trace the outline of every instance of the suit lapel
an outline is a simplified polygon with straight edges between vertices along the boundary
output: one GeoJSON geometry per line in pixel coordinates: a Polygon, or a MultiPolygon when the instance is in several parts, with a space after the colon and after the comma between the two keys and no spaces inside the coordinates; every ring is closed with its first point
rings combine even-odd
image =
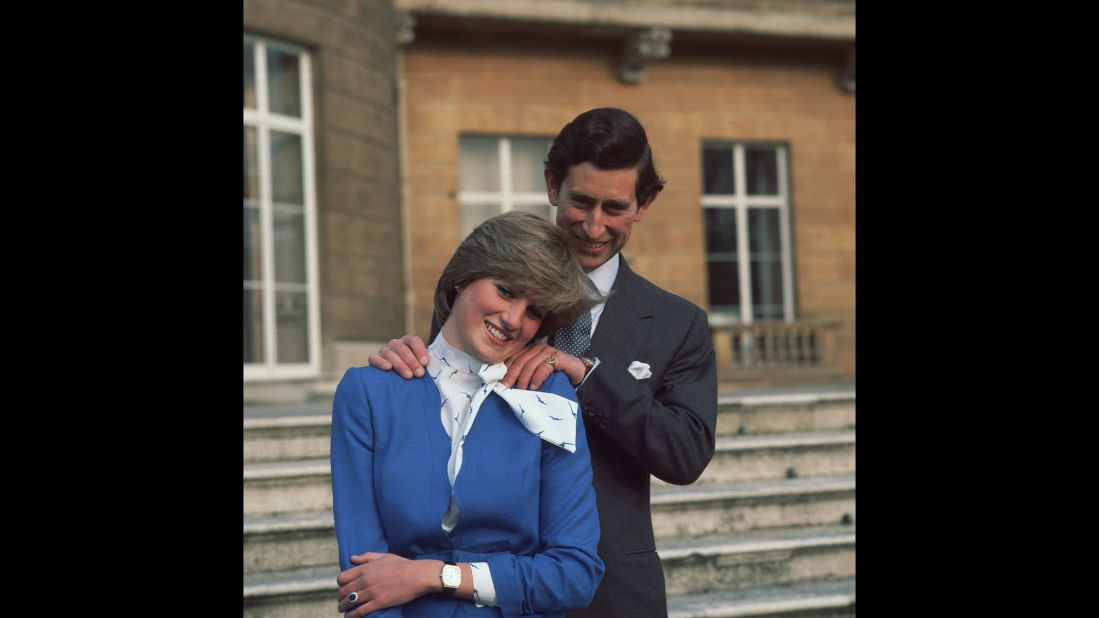
{"type": "Polygon", "coordinates": [[[612,294],[606,304],[597,324],[589,351],[589,357],[612,356],[628,363],[635,358],[638,349],[647,335],[645,324],[647,318],[652,317],[653,313],[643,294],[639,293],[636,283],[637,276],[628,266],[624,258],[620,258],[619,270],[612,288],[612,294]]]}

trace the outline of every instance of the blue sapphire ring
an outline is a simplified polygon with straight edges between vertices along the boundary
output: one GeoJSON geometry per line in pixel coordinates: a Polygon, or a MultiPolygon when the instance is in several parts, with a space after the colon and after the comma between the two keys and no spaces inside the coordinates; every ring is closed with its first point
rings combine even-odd
{"type": "Polygon", "coordinates": [[[347,599],[346,599],[349,604],[353,604],[357,603],[358,599],[358,595],[359,596],[357,592],[353,592],[348,595],[347,599]]]}

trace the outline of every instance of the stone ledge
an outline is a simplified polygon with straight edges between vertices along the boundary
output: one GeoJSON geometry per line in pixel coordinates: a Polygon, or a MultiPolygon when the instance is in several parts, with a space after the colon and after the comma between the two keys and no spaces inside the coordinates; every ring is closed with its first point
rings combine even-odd
{"type": "Polygon", "coordinates": [[[311,568],[251,575],[245,575],[243,585],[243,597],[246,602],[250,599],[256,599],[265,597],[323,592],[335,592],[338,588],[336,580],[340,568],[336,565],[327,567],[311,568]]]}
{"type": "Polygon", "coordinates": [[[726,554],[743,554],[794,550],[849,545],[854,545],[856,536],[853,527],[831,528],[814,527],[803,530],[781,531],[762,534],[710,537],[662,544],[658,544],[657,551],[662,561],[676,560],[694,556],[716,556],[726,554]]]}
{"type": "Polygon", "coordinates": [[[854,42],[856,29],[854,2],[802,3],[785,9],[782,3],[773,3],[761,10],[758,6],[702,6],[698,3],[681,2],[674,5],[654,3],[635,3],[625,4],[576,0],[395,0],[396,9],[418,15],[427,15],[466,20],[488,19],[493,20],[626,28],[664,27],[675,30],[740,33],[776,36],[816,38],[854,42]],[[808,11],[809,6],[821,6],[825,10],[808,11]]]}
{"type": "Polygon", "coordinates": [[[856,490],[856,480],[854,476],[837,476],[786,480],[731,483],[717,483],[682,487],[672,486],[654,486],[651,491],[650,500],[651,505],[675,505],[701,502],[722,501],[736,499],[752,499],[785,496],[803,496],[807,494],[814,494],[848,492],[856,490]]]}
{"type": "Polygon", "coordinates": [[[330,474],[330,460],[326,459],[316,459],[288,462],[280,462],[245,464],[243,471],[243,480],[279,479],[320,476],[326,476],[330,474]]]}
{"type": "Polygon", "coordinates": [[[772,616],[785,613],[842,609],[854,608],[856,596],[855,579],[814,581],[764,588],[668,597],[668,608],[669,618],[738,618],[752,616],[772,616]]]}
{"type": "Polygon", "coordinates": [[[755,450],[782,448],[792,448],[833,445],[847,445],[856,443],[856,431],[841,431],[839,432],[805,433],[790,433],[738,436],[724,436],[716,438],[715,452],[755,450]]]}

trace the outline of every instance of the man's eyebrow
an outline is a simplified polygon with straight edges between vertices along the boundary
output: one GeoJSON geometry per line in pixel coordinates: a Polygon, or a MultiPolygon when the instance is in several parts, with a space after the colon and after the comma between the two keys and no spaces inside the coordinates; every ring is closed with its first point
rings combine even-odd
{"type": "Polygon", "coordinates": [[[619,200],[615,200],[607,200],[603,202],[604,207],[614,208],[619,209],[628,209],[630,205],[628,201],[619,200]]]}
{"type": "MultiPolygon", "coordinates": [[[[594,204],[597,200],[595,198],[577,190],[572,190],[570,193],[570,197],[576,201],[588,204],[594,204]]],[[[606,207],[618,209],[628,209],[630,205],[629,200],[623,200],[609,199],[603,201],[603,205],[606,207]]]]}
{"type": "Polygon", "coordinates": [[[574,190],[570,191],[570,197],[574,200],[583,202],[588,203],[593,203],[596,201],[595,198],[584,193],[574,190]]]}

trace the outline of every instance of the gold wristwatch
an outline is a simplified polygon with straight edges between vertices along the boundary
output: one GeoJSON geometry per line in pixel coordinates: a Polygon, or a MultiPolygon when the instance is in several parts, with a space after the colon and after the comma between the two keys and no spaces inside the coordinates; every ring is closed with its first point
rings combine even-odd
{"type": "Polygon", "coordinates": [[[585,371],[581,381],[582,381],[594,367],[595,365],[594,361],[588,358],[584,357],[578,357],[578,359],[585,367],[585,371]]]}
{"type": "Polygon", "coordinates": [[[462,578],[462,573],[460,568],[453,562],[445,561],[440,574],[441,583],[443,588],[442,593],[445,595],[453,595],[461,584],[462,578]]]}

